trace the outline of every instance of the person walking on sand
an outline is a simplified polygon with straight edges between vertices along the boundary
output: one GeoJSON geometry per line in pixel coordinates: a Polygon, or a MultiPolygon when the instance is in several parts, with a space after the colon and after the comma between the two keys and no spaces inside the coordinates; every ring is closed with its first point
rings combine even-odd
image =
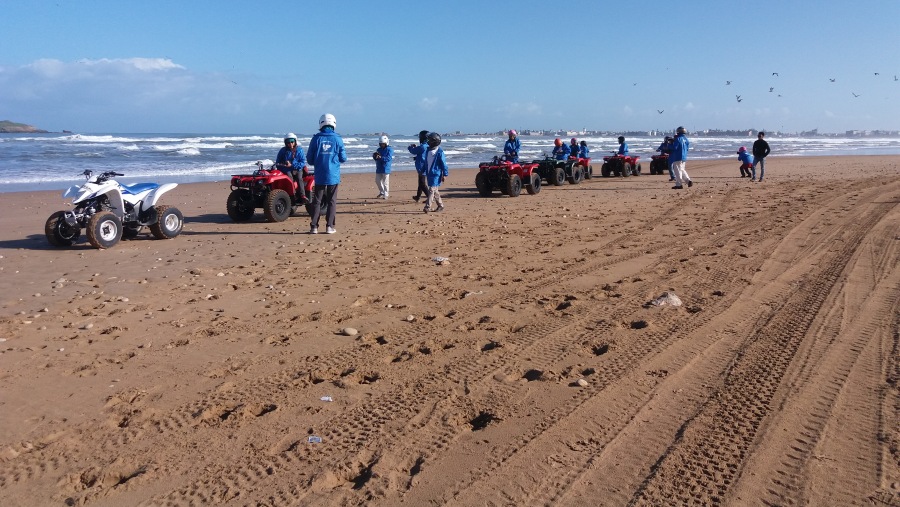
{"type": "Polygon", "coordinates": [[[430,131],[423,130],[419,132],[419,144],[412,143],[408,147],[408,151],[414,155],[414,163],[418,178],[418,185],[416,195],[412,198],[416,203],[423,195],[427,195],[427,182],[424,173],[427,148],[427,137],[430,131]]]}
{"type": "Polygon", "coordinates": [[[432,201],[435,201],[437,208],[433,211],[440,212],[444,210],[442,199],[439,190],[439,186],[449,174],[446,159],[443,150],[439,147],[441,143],[441,136],[435,132],[430,132],[427,137],[428,150],[426,155],[425,176],[427,180],[428,187],[427,198],[424,208],[425,213],[431,212],[432,201]]]}
{"type": "Polygon", "coordinates": [[[504,146],[504,154],[507,160],[514,163],[518,163],[518,155],[521,148],[521,143],[517,136],[517,130],[508,130],[508,138],[504,146]]]}
{"type": "Polygon", "coordinates": [[[770,152],[770,148],[767,142],[764,140],[765,132],[760,131],[758,134],[758,138],[754,143],[752,151],[753,151],[753,156],[755,160],[753,163],[752,168],[751,181],[757,181],[756,176],[756,166],[760,165],[760,173],[758,181],[762,183],[764,175],[765,158],[770,152]]]}
{"type": "Polygon", "coordinates": [[[315,168],[311,221],[309,234],[317,234],[322,204],[326,203],[326,234],[334,234],[336,230],[336,207],[338,188],[340,181],[340,164],[347,161],[347,157],[341,136],[335,132],[336,120],[332,114],[323,114],[319,120],[319,132],[312,137],[307,152],[307,162],[315,168]]]}
{"type": "Polygon", "coordinates": [[[741,174],[741,178],[747,177],[751,177],[751,169],[753,165],[754,161],[753,155],[747,152],[746,147],[741,146],[737,153],[739,160],[741,163],[740,170],[741,174]]]}
{"type": "Polygon", "coordinates": [[[376,185],[380,193],[377,198],[388,199],[389,195],[389,181],[391,170],[393,155],[393,148],[389,146],[389,138],[385,135],[381,135],[379,142],[379,148],[373,154],[373,158],[376,163],[376,185]]]}
{"type": "Polygon", "coordinates": [[[674,189],[682,189],[685,181],[690,188],[693,184],[685,168],[687,156],[690,145],[689,141],[686,137],[686,129],[680,125],[676,130],[676,136],[673,142],[672,150],[670,153],[670,158],[672,160],[672,168],[675,180],[675,186],[671,187],[674,189]]]}

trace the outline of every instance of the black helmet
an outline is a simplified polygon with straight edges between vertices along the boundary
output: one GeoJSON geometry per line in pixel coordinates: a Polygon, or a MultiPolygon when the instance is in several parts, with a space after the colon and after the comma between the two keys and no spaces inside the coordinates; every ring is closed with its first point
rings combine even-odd
{"type": "Polygon", "coordinates": [[[441,136],[436,132],[430,132],[427,136],[427,143],[431,149],[438,147],[441,143],[441,136]]]}
{"type": "Polygon", "coordinates": [[[625,137],[623,136],[619,136],[618,139],[619,142],[623,142],[625,139],[625,137]]]}
{"type": "Polygon", "coordinates": [[[580,146],[587,146],[587,145],[586,141],[582,140],[580,143],[580,146]]]}
{"type": "Polygon", "coordinates": [[[683,126],[679,126],[676,130],[676,134],[686,134],[686,130],[683,126]]]}
{"type": "Polygon", "coordinates": [[[664,140],[667,141],[672,141],[675,139],[671,136],[666,135],[664,140]]]}
{"type": "Polygon", "coordinates": [[[426,143],[426,139],[429,133],[429,131],[425,130],[423,130],[419,132],[419,140],[420,144],[424,144],[426,143]]]}

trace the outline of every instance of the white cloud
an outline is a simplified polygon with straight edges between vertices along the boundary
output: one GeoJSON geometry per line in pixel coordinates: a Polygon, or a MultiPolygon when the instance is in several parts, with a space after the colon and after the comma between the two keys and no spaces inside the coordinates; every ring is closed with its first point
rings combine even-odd
{"type": "Polygon", "coordinates": [[[420,100],[419,104],[422,109],[427,110],[433,110],[438,104],[438,99],[425,97],[420,100]]]}
{"type": "Polygon", "coordinates": [[[686,111],[692,111],[695,107],[693,103],[691,102],[689,102],[685,104],[684,109],[686,111]]]}

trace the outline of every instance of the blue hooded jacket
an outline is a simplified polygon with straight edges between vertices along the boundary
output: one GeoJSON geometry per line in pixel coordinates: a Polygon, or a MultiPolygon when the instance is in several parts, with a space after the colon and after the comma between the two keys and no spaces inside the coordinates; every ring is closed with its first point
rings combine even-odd
{"type": "Polygon", "coordinates": [[[283,172],[287,173],[293,170],[301,171],[307,164],[303,150],[299,145],[296,145],[296,151],[292,150],[286,147],[282,147],[279,151],[276,157],[276,167],[283,172]],[[290,160],[292,166],[288,168],[281,165],[290,160]]]}
{"type": "Polygon", "coordinates": [[[554,147],[552,154],[555,156],[556,160],[566,160],[570,154],[570,150],[569,145],[564,143],[558,147],[554,147]]]}
{"type": "Polygon", "coordinates": [[[626,142],[622,142],[619,146],[619,148],[617,154],[626,156],[629,155],[629,148],[627,143],[626,142]]]}
{"type": "Polygon", "coordinates": [[[690,144],[688,140],[684,134],[678,134],[673,143],[672,149],[669,154],[669,160],[673,162],[678,161],[683,161],[687,160],[687,154],[689,150],[690,144]]]}
{"type": "Polygon", "coordinates": [[[390,145],[383,148],[380,147],[375,151],[380,154],[382,158],[376,159],[376,174],[390,174],[391,170],[393,155],[393,149],[390,145]]]}
{"type": "Polygon", "coordinates": [[[751,164],[751,166],[754,162],[754,158],[753,155],[746,151],[744,152],[738,152],[738,156],[739,160],[740,161],[744,164],[751,164]]]}
{"type": "Polygon", "coordinates": [[[521,148],[521,143],[517,137],[514,139],[507,139],[504,146],[504,154],[507,158],[513,162],[518,162],[518,154],[521,148]]]}
{"type": "Polygon", "coordinates": [[[347,157],[342,139],[339,134],[335,133],[332,127],[323,127],[320,132],[314,135],[310,142],[307,152],[307,162],[315,168],[315,185],[336,185],[340,183],[340,164],[347,161],[347,157]]]}
{"type": "Polygon", "coordinates": [[[424,171],[426,163],[426,153],[428,148],[427,144],[421,144],[417,145],[411,145],[408,147],[408,151],[415,156],[414,161],[416,172],[420,175],[424,174],[424,171]]]}
{"type": "Polygon", "coordinates": [[[429,187],[439,187],[441,182],[441,178],[449,176],[448,168],[445,155],[441,147],[438,147],[430,167],[426,167],[424,172],[429,187]]]}
{"type": "Polygon", "coordinates": [[[578,156],[580,158],[589,158],[589,149],[588,147],[585,143],[584,145],[580,145],[580,148],[578,156]]]}

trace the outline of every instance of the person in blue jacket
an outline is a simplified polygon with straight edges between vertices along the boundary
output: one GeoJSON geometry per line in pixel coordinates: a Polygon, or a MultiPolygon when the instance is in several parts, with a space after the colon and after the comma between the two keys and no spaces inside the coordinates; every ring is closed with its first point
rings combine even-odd
{"type": "Polygon", "coordinates": [[[388,199],[389,195],[389,181],[391,170],[393,155],[393,148],[389,146],[389,138],[385,135],[381,135],[379,142],[379,148],[373,154],[373,158],[376,163],[376,185],[379,191],[377,198],[388,199]]]}
{"type": "Polygon", "coordinates": [[[570,153],[570,149],[569,146],[562,142],[560,138],[556,138],[554,142],[554,149],[552,150],[552,154],[556,160],[567,160],[570,153]]]}
{"type": "Polygon", "coordinates": [[[423,195],[427,195],[427,182],[424,175],[426,153],[428,148],[427,143],[427,137],[430,131],[423,130],[419,132],[419,144],[412,143],[408,147],[408,151],[414,155],[414,163],[418,178],[418,185],[416,195],[412,197],[416,203],[423,195]]]}
{"type": "Polygon", "coordinates": [[[625,141],[625,136],[618,136],[619,147],[616,155],[623,156],[629,156],[629,149],[628,145],[625,141]]]}
{"type": "Polygon", "coordinates": [[[315,168],[315,177],[314,195],[311,203],[312,207],[310,234],[317,234],[322,204],[326,203],[326,233],[335,234],[336,207],[338,188],[340,181],[340,164],[347,161],[347,157],[341,136],[335,132],[336,120],[332,114],[323,114],[319,120],[319,132],[312,137],[307,152],[307,162],[315,168]]]}
{"type": "Polygon", "coordinates": [[[656,151],[668,156],[667,161],[667,166],[669,173],[670,177],[670,181],[675,181],[674,172],[672,166],[673,160],[671,156],[671,152],[673,147],[674,139],[672,136],[665,136],[664,140],[656,150],[656,151]]]}
{"type": "Polygon", "coordinates": [[[449,174],[446,158],[442,148],[439,147],[441,143],[441,136],[435,132],[430,132],[427,137],[428,150],[426,153],[426,158],[424,174],[427,181],[428,187],[427,199],[424,208],[425,213],[431,212],[432,201],[435,201],[437,205],[435,212],[440,212],[444,210],[442,199],[439,190],[439,186],[449,174]]]}
{"type": "Polygon", "coordinates": [[[570,143],[570,154],[569,156],[573,158],[577,158],[579,157],[580,147],[576,138],[572,137],[570,143]]]}
{"type": "Polygon", "coordinates": [[[303,201],[306,199],[304,188],[301,177],[301,172],[305,175],[307,162],[302,148],[298,146],[297,137],[294,133],[289,133],[284,138],[284,146],[279,151],[276,157],[275,167],[282,172],[292,177],[297,185],[296,197],[303,201]]]}
{"type": "Polygon", "coordinates": [[[672,169],[674,173],[675,181],[675,185],[672,189],[683,189],[682,183],[685,181],[690,188],[693,184],[685,168],[688,150],[689,152],[690,143],[686,136],[686,129],[680,126],[676,130],[676,136],[673,142],[672,150],[669,155],[670,161],[672,161],[672,169]]]}
{"type": "Polygon", "coordinates": [[[741,174],[741,178],[750,177],[752,168],[754,162],[754,158],[752,154],[750,154],[744,146],[741,146],[737,152],[738,158],[741,163],[740,170],[741,174]]]}
{"type": "Polygon", "coordinates": [[[517,136],[517,130],[508,130],[508,139],[505,143],[504,148],[504,154],[507,160],[516,163],[518,162],[518,155],[521,148],[521,143],[517,136]]]}
{"type": "Polygon", "coordinates": [[[580,143],[580,145],[578,157],[581,158],[586,158],[584,159],[590,158],[589,155],[589,149],[587,145],[586,141],[582,140],[580,143]]]}

